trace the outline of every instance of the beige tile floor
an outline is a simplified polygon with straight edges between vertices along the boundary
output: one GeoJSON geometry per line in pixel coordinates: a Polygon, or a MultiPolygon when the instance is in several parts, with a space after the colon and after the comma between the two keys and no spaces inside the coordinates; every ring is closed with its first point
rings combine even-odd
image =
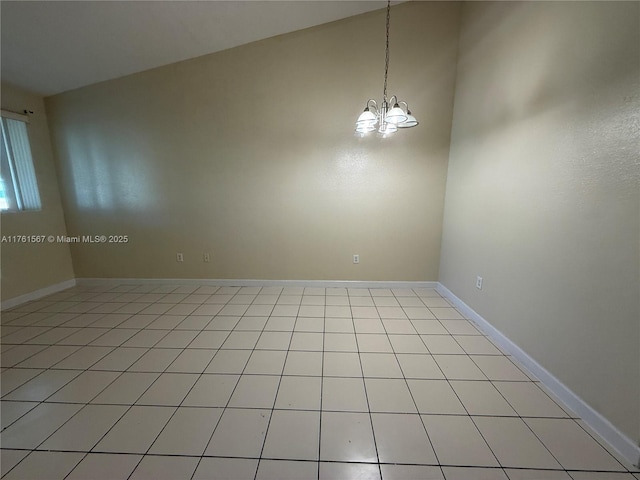
{"type": "Polygon", "coordinates": [[[434,290],[126,285],[74,288],[2,313],[1,365],[2,479],[379,479],[513,480],[552,479],[635,480],[640,474],[619,462],[588,429],[434,290]]]}

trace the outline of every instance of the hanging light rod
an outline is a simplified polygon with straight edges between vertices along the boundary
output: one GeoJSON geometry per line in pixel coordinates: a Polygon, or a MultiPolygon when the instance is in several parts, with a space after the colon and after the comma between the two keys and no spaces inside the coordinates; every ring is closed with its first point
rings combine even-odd
{"type": "Polygon", "coordinates": [[[377,130],[380,135],[385,136],[394,133],[400,128],[409,128],[418,125],[418,122],[409,109],[407,103],[403,101],[399,101],[395,95],[387,100],[387,82],[389,62],[389,34],[391,1],[388,0],[387,6],[386,25],[386,42],[383,99],[380,105],[373,99],[369,99],[363,112],[357,119],[355,132],[362,136],[373,131],[377,130]]]}

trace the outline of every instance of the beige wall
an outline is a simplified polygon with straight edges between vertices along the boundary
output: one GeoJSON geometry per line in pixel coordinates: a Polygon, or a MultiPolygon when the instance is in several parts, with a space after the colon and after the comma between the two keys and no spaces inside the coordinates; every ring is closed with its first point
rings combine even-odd
{"type": "Polygon", "coordinates": [[[72,245],[72,253],[77,277],[251,278],[282,279],[437,280],[452,109],[460,4],[416,2],[393,7],[389,92],[407,100],[422,124],[388,139],[354,137],[354,123],[368,98],[381,98],[384,61],[384,10],[289,34],[51,97],[47,101],[70,234],[124,234],[131,238],[127,245],[72,245]],[[176,263],[176,252],[184,252],[185,263],[176,263]],[[202,263],[202,254],[211,253],[211,264],[202,263]],[[352,265],[352,254],[360,254],[361,264],[352,265]]]}
{"type": "Polygon", "coordinates": [[[457,82],[446,198],[440,281],[634,441],[640,438],[640,368],[639,253],[640,211],[638,153],[639,72],[640,42],[638,35],[639,4],[635,2],[469,2],[463,9],[457,82]],[[477,274],[485,278],[482,290],[474,288],[477,274]]]}
{"type": "MultiPolygon", "coordinates": [[[[0,220],[1,235],[5,236],[22,235],[66,235],[65,225],[51,147],[43,99],[3,83],[1,87],[1,104],[3,109],[21,113],[26,109],[34,112],[27,127],[42,206],[42,211],[2,213],[0,220]]],[[[69,248],[66,244],[49,244],[3,243],[0,248],[1,254],[1,293],[3,301],[74,278],[69,248]]]]}

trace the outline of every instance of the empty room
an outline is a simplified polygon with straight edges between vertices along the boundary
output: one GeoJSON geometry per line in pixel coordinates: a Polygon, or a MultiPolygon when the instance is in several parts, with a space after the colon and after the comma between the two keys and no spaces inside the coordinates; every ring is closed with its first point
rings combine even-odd
{"type": "Polygon", "coordinates": [[[32,480],[223,480],[639,480],[640,476],[640,1],[547,1],[1,1],[1,97],[0,231],[1,273],[1,478],[32,480]]]}

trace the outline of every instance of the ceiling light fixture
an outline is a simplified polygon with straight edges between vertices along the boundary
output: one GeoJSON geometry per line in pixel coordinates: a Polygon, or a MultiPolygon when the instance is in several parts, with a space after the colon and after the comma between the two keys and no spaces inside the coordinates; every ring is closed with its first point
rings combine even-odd
{"type": "Polygon", "coordinates": [[[389,37],[390,15],[390,0],[388,0],[386,20],[386,47],[383,98],[380,108],[374,99],[369,99],[363,112],[359,117],[357,121],[355,130],[358,135],[362,136],[377,129],[378,133],[384,137],[395,132],[400,128],[408,128],[418,125],[418,121],[411,113],[406,102],[399,101],[395,95],[388,100],[387,97],[387,83],[389,60],[389,37]]]}

